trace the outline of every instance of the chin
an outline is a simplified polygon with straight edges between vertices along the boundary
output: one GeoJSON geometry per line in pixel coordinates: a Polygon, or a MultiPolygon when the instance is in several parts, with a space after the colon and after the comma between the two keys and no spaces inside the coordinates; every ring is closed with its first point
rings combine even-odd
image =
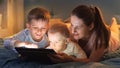
{"type": "Polygon", "coordinates": [[[74,36],[74,39],[77,40],[80,38],[78,36],[74,36]]]}
{"type": "Polygon", "coordinates": [[[41,40],[41,36],[40,38],[36,38],[37,41],[40,41],[41,40]]]}
{"type": "Polygon", "coordinates": [[[43,37],[39,36],[36,36],[36,39],[41,39],[43,37]]]}

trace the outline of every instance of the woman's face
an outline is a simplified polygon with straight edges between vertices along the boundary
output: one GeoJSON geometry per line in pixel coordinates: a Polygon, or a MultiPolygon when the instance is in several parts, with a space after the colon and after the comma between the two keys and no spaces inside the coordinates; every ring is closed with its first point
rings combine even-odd
{"type": "Polygon", "coordinates": [[[74,15],[72,15],[71,18],[71,31],[74,39],[76,40],[83,39],[87,39],[89,37],[89,33],[90,31],[89,27],[88,27],[85,25],[83,20],[74,15]]]}

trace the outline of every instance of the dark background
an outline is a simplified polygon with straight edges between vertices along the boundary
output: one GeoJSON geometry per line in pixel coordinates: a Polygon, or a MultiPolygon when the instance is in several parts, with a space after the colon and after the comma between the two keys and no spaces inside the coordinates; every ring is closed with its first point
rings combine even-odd
{"type": "Polygon", "coordinates": [[[82,4],[93,5],[97,6],[102,10],[103,14],[104,17],[106,22],[109,23],[111,22],[111,18],[114,17],[116,17],[118,22],[120,22],[120,0],[24,0],[25,15],[26,17],[26,15],[31,8],[38,7],[38,6],[43,7],[50,11],[53,16],[51,17],[56,18],[61,18],[63,20],[67,19],[69,17],[70,13],[72,10],[74,8],[78,5],[82,4]]]}

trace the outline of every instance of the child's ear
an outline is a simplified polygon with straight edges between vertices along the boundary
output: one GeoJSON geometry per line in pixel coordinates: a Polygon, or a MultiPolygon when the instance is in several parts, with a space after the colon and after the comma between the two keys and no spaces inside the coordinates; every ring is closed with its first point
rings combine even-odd
{"type": "Polygon", "coordinates": [[[70,38],[66,38],[66,45],[70,40],[70,38]]]}
{"type": "Polygon", "coordinates": [[[30,24],[28,23],[26,23],[26,28],[30,28],[30,24]]]}

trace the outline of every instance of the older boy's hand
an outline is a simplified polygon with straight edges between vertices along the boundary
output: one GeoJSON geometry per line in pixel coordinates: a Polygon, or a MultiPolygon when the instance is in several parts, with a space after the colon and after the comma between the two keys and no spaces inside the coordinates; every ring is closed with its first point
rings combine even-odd
{"type": "Polygon", "coordinates": [[[18,40],[15,44],[15,47],[20,47],[33,48],[37,48],[39,47],[35,44],[33,44],[26,42],[18,42],[18,40]]]}
{"type": "Polygon", "coordinates": [[[39,47],[35,44],[28,44],[24,46],[27,48],[37,48],[39,47]]]}

